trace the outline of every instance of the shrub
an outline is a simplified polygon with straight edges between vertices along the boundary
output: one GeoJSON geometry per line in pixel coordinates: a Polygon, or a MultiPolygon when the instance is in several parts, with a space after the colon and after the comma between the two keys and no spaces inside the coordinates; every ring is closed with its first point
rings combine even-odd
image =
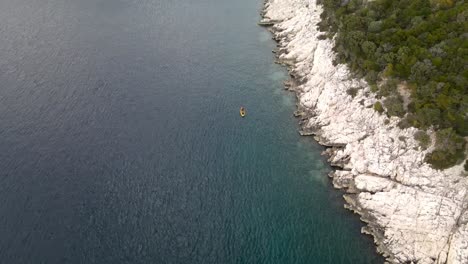
{"type": "Polygon", "coordinates": [[[427,155],[425,159],[433,168],[438,169],[445,169],[454,166],[465,158],[464,152],[466,143],[463,137],[460,136],[455,133],[452,128],[448,128],[438,131],[436,134],[436,149],[431,153],[427,155]]]}
{"type": "Polygon", "coordinates": [[[374,104],[373,108],[374,106],[374,110],[380,113],[383,113],[384,111],[382,104],[378,101],[374,104]]]}
{"type": "Polygon", "coordinates": [[[408,120],[407,118],[402,118],[404,119],[401,119],[397,125],[400,129],[406,129],[410,127],[411,127],[411,125],[408,120]]]}
{"type": "Polygon", "coordinates": [[[420,109],[416,110],[414,117],[418,127],[424,128],[428,128],[429,126],[434,125],[438,126],[442,120],[441,113],[440,109],[429,107],[425,107],[420,109]]]}
{"type": "MultiPolygon", "coordinates": [[[[370,72],[369,70],[365,77],[365,79],[370,85],[371,83],[371,91],[372,89],[372,85],[376,85],[374,84],[376,83],[378,79],[378,73],[372,70],[370,72]]],[[[377,89],[374,91],[373,92],[377,91],[377,89]]]]}
{"type": "Polygon", "coordinates": [[[420,126],[420,125],[414,114],[409,113],[403,118],[402,118],[398,124],[398,127],[402,129],[405,129],[411,127],[415,127],[419,128],[420,126]]]}
{"type": "Polygon", "coordinates": [[[327,35],[325,34],[321,34],[317,37],[319,40],[323,40],[327,39],[327,35]]]}
{"type": "Polygon", "coordinates": [[[354,87],[352,87],[353,88],[350,88],[347,90],[347,94],[351,96],[353,99],[357,94],[359,89],[354,87]]]}
{"type": "Polygon", "coordinates": [[[403,117],[405,113],[402,96],[401,98],[401,96],[399,95],[393,96],[387,97],[384,101],[384,105],[387,110],[388,115],[393,116],[403,117]]]}
{"type": "Polygon", "coordinates": [[[398,93],[397,90],[398,80],[392,79],[390,79],[388,80],[380,86],[378,93],[379,96],[383,96],[386,97],[390,96],[395,95],[398,93]]]}
{"type": "Polygon", "coordinates": [[[431,143],[431,139],[429,135],[425,132],[420,130],[415,133],[414,137],[419,143],[419,144],[423,150],[426,150],[429,146],[431,143]]]}
{"type": "Polygon", "coordinates": [[[370,32],[376,33],[380,31],[381,31],[382,27],[382,21],[373,21],[369,23],[368,30],[370,32]]]}
{"type": "Polygon", "coordinates": [[[419,61],[414,64],[411,68],[411,71],[410,80],[414,81],[418,83],[424,83],[430,80],[435,70],[435,67],[433,66],[431,61],[427,59],[423,60],[425,61],[419,61]]]}

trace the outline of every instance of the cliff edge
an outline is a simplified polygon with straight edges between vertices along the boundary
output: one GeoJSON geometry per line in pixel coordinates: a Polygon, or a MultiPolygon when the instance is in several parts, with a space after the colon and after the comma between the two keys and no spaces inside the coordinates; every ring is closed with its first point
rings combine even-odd
{"type": "Polygon", "coordinates": [[[340,168],[331,174],[334,186],[346,190],[346,207],[358,213],[367,226],[361,231],[372,235],[379,251],[392,263],[468,263],[468,180],[461,165],[442,171],[432,169],[424,160],[425,154],[433,149],[422,150],[414,138],[415,128],[401,129],[397,126],[399,117],[388,118],[376,112],[372,107],[377,100],[364,80],[353,79],[345,65],[333,65],[332,61],[334,57],[332,40],[320,38],[322,34],[317,27],[322,9],[314,0],[271,0],[266,2],[260,24],[269,27],[278,43],[278,50],[275,51],[279,62],[288,66],[292,79],[288,84],[288,88],[296,92],[298,99],[298,109],[295,114],[301,119],[302,134],[313,135],[322,144],[330,147],[326,152],[332,165],[340,168]],[[346,91],[355,87],[361,87],[354,96],[346,91]]]}

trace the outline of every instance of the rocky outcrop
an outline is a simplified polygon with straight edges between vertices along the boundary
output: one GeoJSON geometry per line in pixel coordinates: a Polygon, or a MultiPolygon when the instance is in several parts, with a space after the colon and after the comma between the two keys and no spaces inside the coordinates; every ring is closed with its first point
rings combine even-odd
{"type": "Polygon", "coordinates": [[[332,164],[341,168],[331,174],[335,187],[346,189],[346,207],[361,215],[361,219],[368,224],[362,231],[373,235],[379,251],[392,263],[468,263],[468,180],[461,165],[442,171],[435,170],[423,161],[427,150],[422,150],[412,136],[417,131],[412,128],[402,130],[397,127],[398,118],[393,117],[389,119],[373,110],[372,105],[376,100],[364,81],[351,78],[346,65],[333,65],[333,42],[328,39],[322,39],[316,25],[320,20],[321,7],[313,0],[271,0],[265,3],[261,24],[269,26],[279,44],[276,52],[279,62],[288,66],[293,81],[287,82],[289,90],[294,90],[298,97],[298,110],[294,113],[301,118],[302,132],[306,135],[313,134],[320,143],[333,147],[326,151],[332,164]],[[346,92],[350,88],[360,88],[354,98],[346,92]]]}

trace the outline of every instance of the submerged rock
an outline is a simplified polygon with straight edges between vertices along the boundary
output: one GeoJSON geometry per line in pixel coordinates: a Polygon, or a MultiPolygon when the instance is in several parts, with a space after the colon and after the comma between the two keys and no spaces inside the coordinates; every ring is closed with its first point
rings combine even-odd
{"type": "Polygon", "coordinates": [[[330,158],[330,162],[341,168],[330,174],[335,187],[345,189],[349,194],[345,195],[346,207],[357,212],[368,225],[362,231],[373,235],[379,251],[392,263],[468,263],[468,178],[463,176],[463,166],[458,166],[442,171],[434,170],[424,162],[424,156],[430,149],[422,151],[412,135],[418,130],[411,128],[402,130],[397,127],[398,118],[393,117],[389,120],[372,109],[365,106],[375,103],[375,98],[370,94],[370,89],[363,80],[351,79],[346,65],[333,66],[332,40],[318,38],[322,33],[318,31],[317,24],[320,20],[321,7],[313,0],[271,0],[266,3],[262,21],[263,25],[269,25],[279,45],[278,60],[290,67],[290,72],[296,83],[294,90],[298,96],[298,106],[301,111],[295,114],[301,117],[302,134],[313,135],[323,144],[334,147],[326,151],[330,158]],[[353,98],[345,92],[352,87],[364,87],[353,98]],[[397,139],[405,137],[404,141],[397,139]]]}

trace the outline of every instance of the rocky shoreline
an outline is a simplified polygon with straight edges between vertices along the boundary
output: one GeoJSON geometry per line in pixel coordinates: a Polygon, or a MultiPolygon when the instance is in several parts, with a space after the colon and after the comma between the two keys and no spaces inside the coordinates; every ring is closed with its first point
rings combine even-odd
{"type": "Polygon", "coordinates": [[[316,25],[320,21],[321,7],[315,0],[270,0],[265,3],[260,24],[269,28],[278,44],[278,48],[274,51],[279,63],[287,65],[292,79],[285,82],[286,89],[294,91],[298,99],[298,109],[294,114],[300,119],[302,135],[313,135],[318,142],[329,147],[325,152],[329,157],[329,162],[339,169],[329,174],[336,188],[344,189],[347,193],[344,197],[346,202],[345,207],[359,214],[362,221],[367,223],[362,232],[373,236],[378,250],[391,263],[468,263],[468,180],[461,165],[442,171],[434,170],[424,162],[424,154],[432,149],[422,150],[412,136],[417,130],[413,128],[401,129],[396,125],[400,119],[393,117],[389,118],[376,112],[372,107],[376,100],[365,81],[351,78],[345,65],[333,65],[333,41],[319,37],[324,33],[319,32],[316,25]],[[355,97],[349,94],[347,89],[360,87],[355,97]]]}

